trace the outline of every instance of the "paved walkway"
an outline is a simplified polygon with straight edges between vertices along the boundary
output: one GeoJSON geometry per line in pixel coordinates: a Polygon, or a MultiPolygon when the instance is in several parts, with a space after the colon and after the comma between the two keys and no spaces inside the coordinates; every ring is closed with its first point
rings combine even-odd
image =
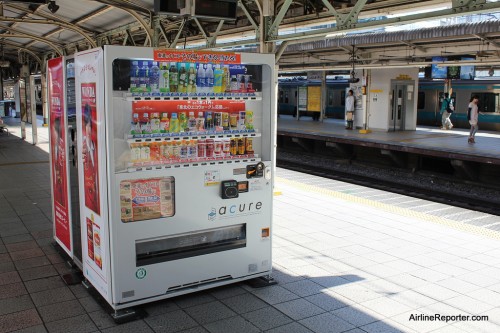
{"type": "MultiPolygon", "coordinates": [[[[487,333],[500,332],[500,233],[492,230],[487,233],[465,227],[461,222],[430,214],[424,210],[419,212],[366,195],[370,189],[285,170],[278,169],[275,201],[273,235],[273,266],[278,285],[256,290],[243,283],[192,294],[146,305],[147,318],[117,326],[82,285],[66,286],[60,276],[71,271],[52,245],[52,233],[48,159],[46,136],[37,147],[14,136],[0,135],[0,332],[137,332],[232,333],[261,332],[284,333],[339,332],[362,333],[423,332],[458,333],[462,332],[487,333]],[[454,316],[445,321],[428,319],[436,316],[454,316]],[[472,316],[485,316],[482,321],[472,321],[472,316]]],[[[400,196],[398,203],[412,198],[400,196]]]]}

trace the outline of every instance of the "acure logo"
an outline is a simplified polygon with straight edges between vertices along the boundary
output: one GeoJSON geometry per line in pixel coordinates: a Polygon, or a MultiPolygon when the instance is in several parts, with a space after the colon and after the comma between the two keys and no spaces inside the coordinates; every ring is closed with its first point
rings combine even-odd
{"type": "Polygon", "coordinates": [[[219,214],[220,217],[228,217],[240,215],[244,215],[253,214],[259,211],[262,207],[262,202],[251,202],[249,203],[245,203],[235,204],[228,206],[221,206],[217,208],[212,207],[210,212],[208,214],[208,219],[213,222],[219,214]]]}

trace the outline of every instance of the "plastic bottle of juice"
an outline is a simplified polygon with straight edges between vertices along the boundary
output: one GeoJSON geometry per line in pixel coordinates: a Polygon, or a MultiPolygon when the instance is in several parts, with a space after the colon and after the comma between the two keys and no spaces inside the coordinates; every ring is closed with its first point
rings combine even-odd
{"type": "Polygon", "coordinates": [[[131,146],[131,161],[132,163],[136,163],[141,162],[141,147],[140,143],[132,143],[131,146]]]}
{"type": "Polygon", "coordinates": [[[190,113],[189,111],[188,126],[190,132],[195,132],[197,129],[197,121],[194,115],[194,112],[191,111],[190,113]]]}
{"type": "Polygon", "coordinates": [[[180,150],[179,148],[180,153],[179,158],[182,160],[184,160],[188,158],[188,150],[189,140],[184,140],[183,138],[180,143],[180,150]]]}
{"type": "Polygon", "coordinates": [[[152,142],[150,145],[150,159],[151,161],[156,163],[160,161],[161,160],[160,155],[160,146],[159,142],[152,142]]]}
{"type": "Polygon", "coordinates": [[[163,133],[168,133],[169,131],[170,126],[170,122],[168,117],[168,113],[162,113],[162,116],[160,122],[160,132],[163,133]]]}
{"type": "Polygon", "coordinates": [[[177,92],[178,90],[179,79],[178,74],[179,74],[177,68],[176,63],[172,62],[170,65],[169,74],[169,91],[172,92],[177,92]]]}
{"type": "Polygon", "coordinates": [[[169,72],[168,63],[164,62],[162,62],[161,64],[160,62],[159,80],[158,87],[160,92],[163,93],[168,92],[170,91],[169,86],[169,72]]]}
{"type": "Polygon", "coordinates": [[[142,66],[140,69],[140,86],[141,92],[149,92],[150,90],[150,72],[148,64],[148,61],[144,61],[142,62],[142,66]]]}
{"type": "Polygon", "coordinates": [[[160,122],[159,115],[158,113],[154,113],[152,114],[151,125],[151,132],[154,133],[160,133],[160,122]]]}
{"type": "Polygon", "coordinates": [[[206,71],[204,67],[204,64],[200,63],[198,64],[197,79],[197,92],[203,94],[207,93],[206,92],[206,71]]]}
{"type": "Polygon", "coordinates": [[[155,60],[154,62],[153,60],[151,68],[149,70],[149,84],[151,88],[151,92],[154,93],[159,93],[159,89],[160,71],[160,67],[159,69],[158,64],[155,60]]]}
{"type": "Polygon", "coordinates": [[[204,127],[205,121],[204,115],[202,111],[200,111],[199,113],[198,111],[198,116],[196,119],[196,129],[198,132],[202,132],[204,131],[204,127]]]}
{"type": "Polygon", "coordinates": [[[206,90],[207,94],[210,94],[214,92],[214,72],[212,68],[212,64],[208,64],[207,66],[206,75],[206,90]]]}
{"type": "Polygon", "coordinates": [[[142,133],[140,121],[138,113],[134,113],[133,116],[131,130],[131,134],[140,134],[142,133]]]}
{"type": "Polygon", "coordinates": [[[150,162],[150,148],[148,143],[142,143],[141,146],[141,162],[150,162]]]}
{"type": "Polygon", "coordinates": [[[186,112],[179,112],[179,132],[185,132],[189,130],[188,127],[187,117],[186,112]]]}
{"type": "Polygon", "coordinates": [[[186,70],[185,65],[184,63],[181,63],[179,71],[179,77],[178,92],[182,93],[186,93],[187,91],[187,74],[186,70]]]}
{"type": "Polygon", "coordinates": [[[172,113],[171,119],[170,122],[170,132],[173,133],[179,133],[180,131],[180,127],[179,120],[177,114],[178,113],[172,113]]]}
{"type": "Polygon", "coordinates": [[[198,156],[198,140],[194,139],[191,139],[189,143],[188,150],[188,158],[197,158],[198,156]]]}
{"type": "Polygon", "coordinates": [[[137,92],[139,85],[139,70],[140,72],[139,62],[137,61],[132,61],[131,65],[130,78],[130,92],[137,92]]]}
{"type": "Polygon", "coordinates": [[[215,94],[219,94],[223,92],[223,76],[224,74],[223,69],[220,68],[220,65],[216,64],[213,72],[214,74],[214,80],[213,91],[215,94]]]}
{"type": "Polygon", "coordinates": [[[180,141],[176,140],[171,143],[172,145],[172,152],[171,159],[173,159],[175,160],[180,158],[180,141]]]}
{"type": "Polygon", "coordinates": [[[149,115],[148,113],[144,113],[142,122],[141,127],[142,134],[151,134],[151,126],[150,122],[149,115]]]}
{"type": "Polygon", "coordinates": [[[188,77],[187,82],[188,80],[187,91],[189,93],[196,93],[197,89],[196,88],[196,70],[194,62],[192,65],[191,63],[188,72],[188,77]]]}

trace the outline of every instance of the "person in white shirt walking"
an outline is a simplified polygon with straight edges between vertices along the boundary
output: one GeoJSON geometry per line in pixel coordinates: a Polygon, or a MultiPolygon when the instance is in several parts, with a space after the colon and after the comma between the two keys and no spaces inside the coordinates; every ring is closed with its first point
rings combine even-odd
{"type": "Polygon", "coordinates": [[[470,102],[468,107],[467,118],[471,126],[470,133],[468,140],[468,143],[475,143],[475,135],[479,129],[478,124],[478,117],[479,113],[478,108],[478,96],[473,96],[471,102],[470,102]]]}

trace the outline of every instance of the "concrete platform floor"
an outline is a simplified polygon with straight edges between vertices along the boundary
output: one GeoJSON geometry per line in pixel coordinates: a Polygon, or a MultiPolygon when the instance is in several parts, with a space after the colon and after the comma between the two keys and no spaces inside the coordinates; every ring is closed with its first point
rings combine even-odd
{"type": "MultiPolygon", "coordinates": [[[[424,209],[414,210],[404,206],[414,198],[398,196],[391,200],[380,194],[367,195],[370,189],[281,169],[277,170],[273,233],[273,266],[278,285],[257,289],[241,283],[145,305],[147,318],[117,326],[82,285],[67,286],[60,276],[71,271],[52,245],[52,233],[47,135],[40,130],[40,145],[34,146],[16,136],[18,130],[13,126],[11,136],[0,135],[0,332],[183,332],[188,333],[211,332],[231,333],[262,332],[284,333],[337,332],[363,333],[420,332],[500,332],[500,233],[429,212],[424,209]],[[437,315],[449,321],[429,320],[437,315]]],[[[500,222],[500,217],[488,216],[492,223],[500,222]]],[[[471,218],[483,216],[469,210],[471,218]]]]}

